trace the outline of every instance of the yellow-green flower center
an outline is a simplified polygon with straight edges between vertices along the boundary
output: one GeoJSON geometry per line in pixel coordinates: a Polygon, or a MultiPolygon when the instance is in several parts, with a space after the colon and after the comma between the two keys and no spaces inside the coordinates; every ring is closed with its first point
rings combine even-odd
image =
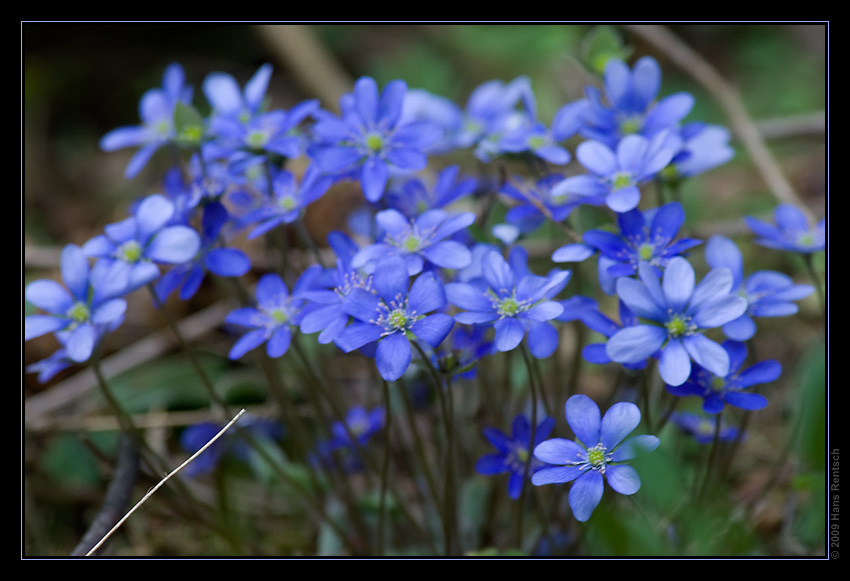
{"type": "Polygon", "coordinates": [[[814,242],[814,236],[810,233],[805,233],[798,237],[798,244],[805,246],[811,246],[814,242]]]}
{"type": "Polygon", "coordinates": [[[403,246],[405,250],[411,253],[418,251],[420,248],[422,241],[416,236],[411,235],[406,238],[403,242],[403,246]]]}
{"type": "Polygon", "coordinates": [[[545,139],[540,136],[533,136],[528,139],[529,148],[533,149],[537,149],[543,147],[546,143],[545,139]]]}
{"type": "Polygon", "coordinates": [[[278,204],[283,210],[287,211],[291,211],[296,207],[296,203],[292,196],[285,196],[279,199],[278,204]]]}
{"type": "Polygon", "coordinates": [[[366,144],[369,149],[374,152],[379,152],[383,148],[384,144],[383,138],[377,134],[373,133],[366,136],[366,144]]]}
{"type": "Polygon", "coordinates": [[[87,321],[90,317],[90,311],[88,307],[85,303],[81,302],[77,302],[70,309],[67,314],[70,318],[77,322],[81,323],[87,321]]]}
{"type": "Polygon", "coordinates": [[[289,315],[285,309],[281,308],[275,308],[268,313],[271,318],[273,319],[276,324],[281,325],[285,323],[289,320],[289,315]]]}
{"type": "Polygon", "coordinates": [[[641,259],[645,261],[649,261],[653,256],[654,247],[649,243],[645,243],[640,245],[638,249],[638,253],[641,259]]]}
{"type": "Polygon", "coordinates": [[[408,317],[406,311],[403,309],[395,309],[388,314],[387,321],[388,326],[398,330],[406,329],[408,325],[408,317]]]}
{"type": "Polygon", "coordinates": [[[642,124],[641,118],[637,116],[633,116],[621,120],[620,125],[620,130],[623,135],[626,135],[638,133],[640,131],[642,124]]]}
{"type": "Polygon", "coordinates": [[[597,445],[587,450],[587,456],[589,464],[594,468],[604,467],[607,460],[607,448],[601,444],[597,444],[597,445]]]}
{"type": "Polygon", "coordinates": [[[497,313],[504,317],[510,317],[516,315],[520,310],[521,306],[520,302],[514,297],[512,296],[504,299],[500,302],[497,313]]]}
{"type": "Polygon", "coordinates": [[[688,325],[686,321],[679,315],[675,315],[671,320],[667,322],[665,326],[669,334],[674,337],[679,337],[683,335],[688,330],[688,325]]]}
{"type": "Polygon", "coordinates": [[[268,135],[266,132],[258,130],[253,130],[247,137],[247,142],[249,146],[253,149],[261,149],[265,146],[268,141],[268,135]]]}
{"type": "Polygon", "coordinates": [[[125,243],[118,248],[117,254],[120,259],[131,264],[138,262],[142,255],[142,249],[140,244],[136,240],[132,240],[125,243]]]}
{"type": "Polygon", "coordinates": [[[611,179],[611,184],[614,190],[617,190],[632,185],[632,179],[631,175],[627,172],[619,172],[611,179]]]}

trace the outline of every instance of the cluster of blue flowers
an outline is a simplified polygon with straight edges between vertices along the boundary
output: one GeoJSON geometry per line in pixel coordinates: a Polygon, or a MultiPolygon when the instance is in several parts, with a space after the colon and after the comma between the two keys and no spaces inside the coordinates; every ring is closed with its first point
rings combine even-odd
{"type": "MultiPolygon", "coordinates": [[[[297,332],[371,358],[384,381],[400,380],[420,353],[433,357],[444,374],[466,373],[482,358],[526,346],[538,360],[552,356],[559,348],[559,323],[578,319],[605,338],[584,350],[587,361],[641,369],[654,360],[671,394],[701,396],[710,415],[728,404],[752,411],[764,407],[767,399],[746,389],[778,378],[781,366],[772,360],[744,369],[745,342],[756,333],[756,317],[789,316],[813,289],[777,272],[758,272],[744,278],[741,254],[731,240],[715,236],[704,248],[710,270],[699,280],[687,253],[703,241],[677,237],[687,218],[679,202],[649,208],[640,188],[648,182],[684,180],[728,161],[733,154],[725,128],[683,121],[693,108],[693,96],[681,93],[657,99],[662,79],[657,62],[646,56],[632,66],[612,59],[605,70],[603,90],[588,88],[585,98],[564,105],[549,123],[539,118],[529,79],[487,82],[473,92],[464,108],[396,79],[381,89],[373,78],[363,77],[339,100],[339,116],[310,99],[285,110],[268,109],[267,89],[272,68],[265,64],[242,88],[228,73],[211,73],[202,84],[211,112],[205,119],[195,108],[180,65],[168,66],[161,87],[145,93],[139,106],[141,125],[116,129],[102,138],[104,151],[137,148],[126,169],[128,179],[138,175],[161,148],[186,153],[187,164],[168,174],[161,191],[137,201],[127,219],[110,225],[81,247],[67,246],[62,255],[62,284],[43,280],[27,285],[26,299],[44,312],[26,317],[25,341],[53,332],[61,347],[54,356],[31,367],[44,381],[70,365],[89,361],[104,338],[123,321],[127,294],[151,285],[161,302],[176,291],[184,301],[194,295],[208,275],[242,278],[255,267],[234,242],[239,235],[256,238],[302,220],[309,207],[343,181],[361,185],[368,225],[328,237],[337,264],[304,268],[289,289],[286,272],[259,272],[254,299],[229,313],[225,323],[238,332],[228,356],[236,361],[263,344],[269,358],[285,356],[297,332]],[[583,204],[609,212],[613,226],[585,231],[580,240],[552,252],[552,263],[578,263],[597,255],[599,289],[621,306],[616,323],[590,297],[564,296],[572,272],[553,266],[547,272],[533,273],[522,241],[548,221],[561,222],[583,204]],[[465,151],[485,166],[505,159],[530,161],[546,175],[510,175],[497,184],[485,176],[466,175],[459,165],[440,165],[445,154],[465,151]],[[507,204],[506,222],[489,233],[474,228],[477,197],[495,192],[507,204]],[[568,176],[564,167],[575,157],[582,169],[568,176]],[[708,335],[715,328],[729,339],[722,345],[708,335]]],[[[523,415],[514,420],[512,437],[492,427],[484,435],[499,451],[477,463],[482,474],[510,473],[509,494],[517,499],[526,477],[535,485],[573,482],[569,500],[576,519],[586,521],[601,499],[604,480],[618,493],[634,494],[641,480],[627,461],[660,445],[657,436],[625,437],[640,425],[641,413],[633,402],[614,403],[603,417],[591,398],[577,394],[566,401],[566,418],[577,440],[546,439],[555,423],[547,417],[534,431],[523,415]]],[[[758,243],[797,253],[824,249],[823,221],[813,231],[798,210],[785,204],[776,210],[776,226],[748,218],[758,243]]],[[[351,420],[364,439],[381,427],[383,418],[358,410],[351,420]]],[[[347,446],[340,434],[325,449],[347,446]]]]}

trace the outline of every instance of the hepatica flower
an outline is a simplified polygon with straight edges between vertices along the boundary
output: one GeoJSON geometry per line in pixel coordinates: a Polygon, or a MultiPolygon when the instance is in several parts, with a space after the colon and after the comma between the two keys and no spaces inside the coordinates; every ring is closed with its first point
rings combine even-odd
{"type": "Polygon", "coordinates": [[[355,406],[349,410],[343,422],[334,422],[331,427],[332,436],[329,440],[319,443],[316,454],[313,459],[333,468],[335,460],[341,461],[343,468],[349,471],[355,471],[361,469],[362,461],[359,448],[365,446],[385,425],[385,410],[379,407],[369,411],[361,406],[355,406]]]}
{"type": "Polygon", "coordinates": [[[250,260],[240,249],[220,246],[219,234],[230,217],[224,205],[215,200],[204,205],[202,216],[202,225],[201,248],[192,260],[178,265],[163,275],[156,283],[157,296],[163,301],[172,292],[179,288],[180,300],[187,300],[196,294],[208,271],[223,277],[236,277],[246,274],[251,266],[250,260]]]}
{"type": "Polygon", "coordinates": [[[551,299],[568,283],[570,275],[569,271],[556,271],[544,277],[527,273],[523,260],[510,264],[496,251],[488,251],[481,259],[481,277],[465,282],[454,282],[446,285],[446,294],[449,302],[466,311],[454,315],[458,323],[474,325],[492,325],[495,331],[495,346],[498,351],[511,351],[520,344],[529,328],[529,346],[533,355],[539,358],[550,356],[557,346],[557,333],[550,333],[541,324],[551,327],[547,322],[563,314],[563,305],[551,299]]]}
{"type": "MultiPolygon", "coordinates": [[[[617,277],[636,275],[640,262],[647,262],[658,269],[664,268],[672,257],[684,255],[685,251],[701,243],[699,240],[687,238],[679,240],[675,240],[685,219],[684,211],[678,202],[672,202],[655,209],[644,212],[637,208],[617,215],[620,230],[619,234],[601,230],[588,230],[583,237],[583,247],[590,251],[599,251],[600,255],[598,268],[600,284],[606,294],[614,294],[617,277]]],[[[556,250],[551,257],[554,262],[572,261],[576,256],[576,243],[556,250]]]]}
{"type": "Polygon", "coordinates": [[[411,284],[406,264],[401,257],[390,257],[377,264],[373,277],[371,292],[363,288],[355,288],[344,298],[343,309],[357,320],[336,335],[336,344],[347,353],[377,342],[375,357],[378,371],[384,380],[391,381],[399,379],[409,366],[412,356],[410,341],[420,339],[435,349],[445,338],[455,322],[449,315],[432,312],[444,308],[446,301],[445,291],[442,284],[432,272],[421,273],[411,284]]]}
{"type": "Polygon", "coordinates": [[[629,135],[640,135],[650,138],[663,131],[675,128],[692,109],[694,102],[693,96],[685,92],[676,93],[655,102],[661,83],[661,72],[657,61],[649,56],[637,60],[632,69],[619,59],[609,59],[604,72],[604,97],[596,88],[590,87],[586,90],[587,104],[584,114],[584,125],[581,132],[587,138],[602,142],[612,148],[622,139],[629,135]]]}
{"type": "Polygon", "coordinates": [[[698,396],[703,398],[703,411],[710,414],[719,413],[726,404],[746,410],[758,410],[764,408],[768,402],[764,396],[746,390],[755,385],[775,381],[781,374],[782,368],[780,362],[773,360],[762,361],[743,369],[747,354],[746,345],[742,342],[727,340],[722,345],[730,360],[729,371],[726,375],[720,376],[714,374],[698,365],[694,365],[687,381],[679,386],[667,386],[668,391],[674,395],[682,397],[689,396],[698,396]]]}
{"type": "Polygon", "coordinates": [[[750,216],[745,217],[746,224],[757,236],[755,242],[763,246],[776,249],[808,254],[825,249],[825,218],[821,219],[814,227],[810,226],[807,218],[801,210],[792,204],[779,204],[774,211],[775,225],[750,216]]]}
{"type": "Polygon", "coordinates": [[[139,113],[142,123],[138,126],[130,126],[117,128],[104,135],[99,143],[103,151],[112,151],[129,147],[140,147],[132,157],[125,171],[125,177],[130,180],[146,165],[156,150],[175,138],[174,113],[178,103],[190,104],[193,92],[191,87],[185,86],[185,74],[180,64],[170,64],[164,73],[161,88],[151,89],[144,93],[139,104],[139,113]]]}
{"type": "Polygon", "coordinates": [[[707,444],[712,442],[715,436],[717,421],[720,420],[720,428],[718,434],[719,441],[732,441],[738,438],[739,430],[733,426],[728,426],[723,422],[721,418],[713,416],[705,416],[692,413],[678,412],[671,415],[670,420],[685,433],[691,436],[700,444],[707,444]]]}
{"type": "Polygon", "coordinates": [[[660,350],[659,369],[661,376],[668,385],[678,386],[685,382],[690,374],[693,361],[719,376],[725,376],[729,370],[729,356],[721,346],[704,335],[705,330],[721,326],[739,317],[745,312],[747,304],[744,298],[731,293],[733,281],[732,273],[726,268],[712,269],[697,286],[692,266],[683,257],[674,257],[669,262],[660,280],[654,268],[646,262],[639,265],[639,279],[621,278],[617,280],[617,295],[634,314],[649,322],[642,324],[625,327],[613,335],[607,343],[606,352],[612,361],[634,364],[653,356],[660,350]]]}
{"type": "Polygon", "coordinates": [[[676,151],[667,145],[667,133],[661,133],[651,139],[638,135],[628,135],[618,142],[614,149],[601,142],[595,141],[584,141],[576,148],[576,157],[589,173],[569,177],[553,187],[551,195],[556,196],[570,194],[581,196],[603,196],[607,206],[616,212],[626,212],[637,207],[641,196],[639,186],[652,178],[660,171],[667,166],[676,151]]]}
{"type": "Polygon", "coordinates": [[[427,263],[441,268],[458,269],[467,267],[471,261],[471,255],[469,249],[461,243],[448,238],[472,224],[476,218],[472,211],[453,215],[437,209],[426,211],[414,219],[409,219],[395,209],[387,209],[377,213],[375,218],[378,226],[384,234],[380,241],[361,250],[352,259],[352,267],[363,268],[370,272],[374,270],[375,262],[390,256],[397,256],[403,259],[411,276],[421,273],[427,263]]]}
{"type": "Polygon", "coordinates": [[[317,264],[303,272],[296,283],[291,294],[280,276],[270,272],[259,279],[256,289],[256,306],[239,308],[229,313],[225,319],[226,323],[244,327],[249,330],[236,341],[229,354],[230,359],[239,359],[246,353],[265,343],[267,355],[273,358],[282,357],[288,350],[291,343],[293,329],[297,328],[303,314],[302,309],[306,302],[301,293],[310,288],[320,269],[317,264]]]}
{"type": "Polygon", "coordinates": [[[661,442],[656,436],[640,435],[625,439],[640,424],[641,414],[636,405],[626,402],[615,403],[601,418],[598,406],[592,399],[583,395],[574,395],[566,402],[565,413],[567,421],[576,436],[576,441],[559,438],[549,439],[537,445],[533,452],[537,459],[549,465],[542,468],[532,476],[532,483],[537,486],[548,484],[573,482],[569,495],[569,503],[576,519],[582,522],[587,521],[601,500],[606,479],[611,488],[620,494],[631,495],[640,490],[641,482],[635,468],[623,463],[633,458],[640,452],[652,452],[661,442]]]}
{"type": "Polygon", "coordinates": [[[521,414],[516,416],[513,422],[511,435],[506,434],[500,430],[490,427],[484,429],[484,435],[491,444],[497,449],[497,453],[486,455],[480,458],[476,464],[476,471],[484,475],[509,474],[508,491],[510,498],[516,500],[520,496],[526,476],[526,467],[530,459],[531,463],[528,467],[528,476],[532,475],[545,466],[542,462],[534,458],[529,458],[533,449],[548,437],[555,424],[554,418],[546,417],[536,427],[534,442],[531,441],[532,432],[530,423],[527,417],[521,414]]]}
{"type": "Polygon", "coordinates": [[[358,170],[365,197],[369,202],[375,202],[383,195],[391,170],[418,171],[428,165],[425,150],[439,139],[441,131],[439,126],[427,121],[414,121],[399,123],[407,86],[402,80],[391,81],[380,94],[375,80],[365,76],[356,82],[354,92],[343,97],[341,101],[342,117],[338,118],[328,115],[322,116],[313,127],[315,142],[309,153],[323,170],[332,173],[358,170]]]}
{"type": "MultiPolygon", "coordinates": [[[[105,329],[110,329],[122,320],[127,307],[125,299],[115,297],[123,291],[123,285],[117,282],[107,262],[98,262],[90,269],[84,253],[78,246],[68,245],[63,250],[61,260],[61,272],[65,286],[51,280],[36,280],[27,285],[25,292],[26,300],[46,312],[25,317],[25,341],[50,333],[55,333],[60,342],[67,358],[75,362],[85,362],[90,358],[105,329]]],[[[57,357],[50,365],[61,363],[62,357],[57,357]]]]}
{"type": "Polygon", "coordinates": [[[793,302],[805,298],[815,292],[812,285],[797,284],[788,276],[782,273],[773,271],[758,271],[745,278],[743,271],[743,256],[735,243],[729,239],[721,236],[714,236],[708,242],[705,255],[707,263],[713,268],[724,267],[729,269],[733,276],[733,290],[747,300],[747,310],[742,316],[724,325],[723,330],[727,337],[739,341],[747,341],[757,332],[754,317],[779,317],[792,315],[798,313],[798,306],[793,302]]]}
{"type": "Polygon", "coordinates": [[[86,256],[99,258],[111,262],[115,267],[113,274],[122,278],[126,286],[124,292],[130,292],[155,280],[160,274],[158,264],[179,264],[192,260],[200,250],[201,240],[197,232],[188,226],[170,223],[175,213],[175,204],[160,194],[153,194],[142,200],[137,206],[132,216],[120,222],[106,225],[104,234],[96,236],[84,244],[83,251],[86,256]]]}

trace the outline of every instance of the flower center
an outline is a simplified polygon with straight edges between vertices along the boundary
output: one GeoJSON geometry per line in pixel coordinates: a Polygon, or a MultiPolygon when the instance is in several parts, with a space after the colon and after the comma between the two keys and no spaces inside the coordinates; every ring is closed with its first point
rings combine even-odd
{"type": "Polygon", "coordinates": [[[676,314],[664,325],[670,335],[675,338],[688,334],[690,332],[691,328],[689,324],[689,318],[682,317],[681,315],[676,314]]]}
{"type": "Polygon", "coordinates": [[[286,323],[289,319],[289,313],[285,309],[281,307],[276,308],[272,309],[267,313],[272,319],[277,326],[281,325],[286,323]]]}
{"type": "Polygon", "coordinates": [[[87,321],[90,317],[90,311],[88,307],[85,303],[81,302],[77,302],[71,307],[67,313],[67,316],[72,319],[76,322],[81,323],[87,321]]]}
{"type": "Polygon", "coordinates": [[[529,147],[534,150],[538,149],[546,145],[546,141],[544,137],[540,136],[531,136],[528,140],[529,147]]]}
{"type": "Polygon", "coordinates": [[[630,116],[625,118],[620,121],[620,130],[623,135],[626,135],[638,133],[640,131],[642,124],[642,119],[638,116],[630,116]]]}
{"type": "Polygon", "coordinates": [[[415,311],[408,311],[407,299],[399,295],[388,304],[382,302],[379,307],[379,314],[377,320],[371,322],[385,329],[385,335],[409,329],[410,325],[417,320],[417,315],[415,311]]]}
{"type": "Polygon", "coordinates": [[[726,382],[724,378],[718,377],[713,377],[710,381],[710,385],[712,392],[719,393],[723,392],[726,386],[726,382]]]}
{"type": "Polygon", "coordinates": [[[617,172],[610,180],[611,185],[614,190],[618,190],[634,184],[630,173],[626,172],[617,172]]]}
{"type": "Polygon", "coordinates": [[[372,133],[368,135],[367,134],[365,142],[369,150],[376,153],[382,150],[384,145],[384,141],[380,134],[372,133]]]}
{"type": "Polygon", "coordinates": [[[286,211],[292,211],[296,206],[296,202],[292,196],[287,195],[279,199],[278,202],[279,207],[286,211]]]}
{"type": "Polygon", "coordinates": [[[800,235],[798,239],[798,244],[805,246],[809,246],[813,245],[814,241],[814,236],[810,233],[805,233],[800,235]]]}
{"type": "Polygon", "coordinates": [[[266,144],[268,142],[269,136],[266,131],[258,130],[254,130],[249,133],[246,139],[247,144],[253,149],[262,149],[266,144]]]}
{"type": "Polygon", "coordinates": [[[591,469],[599,471],[604,474],[606,465],[611,459],[611,455],[609,455],[606,447],[600,443],[595,446],[587,449],[587,454],[588,464],[591,469]]]}
{"type": "Polygon", "coordinates": [[[642,243],[638,249],[638,253],[642,261],[650,261],[653,256],[654,248],[651,244],[647,243],[642,243]]]}
{"type": "Polygon", "coordinates": [[[411,253],[415,252],[419,250],[422,242],[419,237],[412,235],[405,238],[402,245],[405,250],[411,253]]]}
{"type": "Polygon", "coordinates": [[[121,245],[117,251],[117,257],[122,260],[128,263],[133,264],[139,261],[142,255],[142,249],[140,244],[136,240],[131,240],[121,245]]]}
{"type": "Polygon", "coordinates": [[[501,298],[495,297],[491,297],[497,312],[501,318],[509,317],[513,317],[526,310],[529,307],[527,301],[518,300],[515,296],[515,289],[510,296],[505,296],[501,298]]]}

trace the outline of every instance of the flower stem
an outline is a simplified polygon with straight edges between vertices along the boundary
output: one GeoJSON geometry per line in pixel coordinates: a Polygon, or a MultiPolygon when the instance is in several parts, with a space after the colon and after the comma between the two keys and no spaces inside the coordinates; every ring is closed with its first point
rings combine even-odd
{"type": "Polygon", "coordinates": [[[389,388],[387,381],[382,378],[382,389],[385,407],[385,422],[384,431],[386,435],[386,439],[383,462],[381,473],[381,482],[379,507],[378,538],[377,547],[378,555],[383,555],[384,549],[384,524],[386,509],[386,496],[388,480],[390,452],[390,442],[391,412],[389,388]]]}
{"type": "Polygon", "coordinates": [[[454,467],[455,461],[454,423],[453,416],[452,394],[446,392],[444,383],[423,348],[415,341],[411,341],[430,373],[435,384],[443,413],[446,441],[446,449],[445,454],[446,468],[444,477],[443,520],[445,553],[448,555],[457,554],[458,550],[457,543],[456,490],[455,471],[454,467]]]}
{"type": "Polygon", "coordinates": [[[520,348],[527,370],[529,377],[529,383],[531,399],[531,407],[530,434],[528,454],[523,472],[523,480],[520,495],[518,501],[516,524],[516,545],[518,549],[522,549],[523,535],[523,527],[524,503],[530,471],[530,467],[533,460],[533,449],[536,438],[537,418],[537,389],[535,376],[533,366],[525,342],[521,342],[520,348]]]}

